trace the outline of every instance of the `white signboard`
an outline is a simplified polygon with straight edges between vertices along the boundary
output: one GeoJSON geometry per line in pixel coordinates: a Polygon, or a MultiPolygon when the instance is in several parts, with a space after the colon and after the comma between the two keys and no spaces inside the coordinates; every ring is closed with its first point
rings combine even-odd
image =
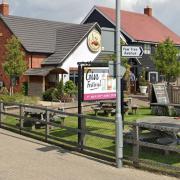
{"type": "Polygon", "coordinates": [[[130,57],[128,58],[133,57],[131,58],[136,57],[138,58],[143,56],[142,55],[144,54],[143,48],[139,46],[121,46],[121,53],[122,57],[130,57]]]}
{"type": "Polygon", "coordinates": [[[109,75],[109,68],[107,67],[84,67],[84,78],[83,85],[84,83],[83,96],[83,100],[85,101],[102,100],[115,99],[116,97],[116,81],[113,77],[109,75]]]}

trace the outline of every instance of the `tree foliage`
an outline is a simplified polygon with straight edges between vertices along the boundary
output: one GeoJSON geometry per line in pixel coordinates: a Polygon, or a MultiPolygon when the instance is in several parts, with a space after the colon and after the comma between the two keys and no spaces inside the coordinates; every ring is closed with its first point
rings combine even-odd
{"type": "Polygon", "coordinates": [[[156,48],[155,53],[153,56],[153,60],[157,69],[161,74],[165,76],[167,82],[170,82],[171,79],[173,79],[177,78],[180,74],[180,62],[178,61],[178,57],[179,51],[175,46],[173,42],[168,38],[163,42],[159,44],[156,48]]]}
{"type": "Polygon", "coordinates": [[[70,80],[66,82],[64,88],[64,92],[69,95],[71,96],[69,97],[71,97],[77,93],[77,88],[73,81],[70,80]]]}
{"type": "Polygon", "coordinates": [[[21,49],[21,45],[18,39],[14,36],[12,36],[12,38],[8,40],[6,45],[5,46],[6,50],[5,57],[5,63],[3,64],[3,68],[5,72],[9,77],[16,76],[21,76],[25,71],[27,66],[26,65],[25,59],[25,55],[23,51],[21,49]]]}

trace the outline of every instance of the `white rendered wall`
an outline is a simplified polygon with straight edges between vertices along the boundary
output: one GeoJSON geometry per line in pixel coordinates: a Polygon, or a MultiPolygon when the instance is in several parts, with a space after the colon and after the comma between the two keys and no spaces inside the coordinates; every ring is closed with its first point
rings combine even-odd
{"type": "Polygon", "coordinates": [[[100,49],[99,52],[95,53],[91,52],[88,47],[87,42],[87,37],[75,50],[65,61],[62,65],[61,68],[67,71],[68,72],[69,72],[69,68],[74,68],[78,67],[77,64],[77,62],[87,62],[94,61],[95,59],[101,51],[100,49]]]}

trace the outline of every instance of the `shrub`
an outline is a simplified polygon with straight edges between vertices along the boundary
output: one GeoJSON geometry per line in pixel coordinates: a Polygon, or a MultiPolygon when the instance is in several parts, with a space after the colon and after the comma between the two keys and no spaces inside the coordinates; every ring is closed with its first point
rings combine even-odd
{"type": "Polygon", "coordinates": [[[139,86],[147,86],[148,84],[148,83],[145,78],[145,71],[143,67],[142,75],[139,80],[139,86]]]}
{"type": "Polygon", "coordinates": [[[53,93],[55,89],[56,88],[50,88],[44,92],[42,96],[44,101],[52,101],[53,99],[53,93]]]}
{"type": "Polygon", "coordinates": [[[9,93],[7,88],[6,87],[2,87],[0,90],[0,95],[8,95],[9,93]]]}
{"type": "Polygon", "coordinates": [[[63,96],[64,92],[64,88],[63,79],[61,79],[61,80],[57,85],[56,89],[57,89],[56,97],[59,99],[61,99],[63,96]]]}
{"type": "Polygon", "coordinates": [[[8,94],[0,95],[0,100],[6,102],[17,103],[32,104],[37,104],[38,98],[36,97],[32,97],[24,96],[24,95],[20,93],[16,93],[11,96],[8,94]]]}
{"type": "Polygon", "coordinates": [[[22,86],[22,91],[23,95],[27,96],[28,94],[28,82],[24,82],[22,86]]]}
{"type": "Polygon", "coordinates": [[[54,88],[54,91],[52,93],[52,101],[59,101],[60,97],[59,99],[59,93],[57,88],[54,88]]]}
{"type": "Polygon", "coordinates": [[[66,82],[64,88],[64,92],[72,97],[74,95],[77,93],[77,88],[73,81],[70,80],[66,82]]]}
{"type": "Polygon", "coordinates": [[[139,81],[139,85],[142,86],[147,86],[148,84],[146,80],[142,77],[141,77],[139,81]]]}

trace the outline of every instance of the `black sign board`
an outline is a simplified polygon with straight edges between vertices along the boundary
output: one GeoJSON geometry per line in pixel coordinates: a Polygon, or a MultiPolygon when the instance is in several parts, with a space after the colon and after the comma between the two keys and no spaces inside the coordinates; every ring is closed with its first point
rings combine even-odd
{"type": "Polygon", "coordinates": [[[153,84],[152,89],[152,95],[151,99],[152,103],[168,104],[169,103],[169,99],[166,86],[163,84],[153,84]]]}

